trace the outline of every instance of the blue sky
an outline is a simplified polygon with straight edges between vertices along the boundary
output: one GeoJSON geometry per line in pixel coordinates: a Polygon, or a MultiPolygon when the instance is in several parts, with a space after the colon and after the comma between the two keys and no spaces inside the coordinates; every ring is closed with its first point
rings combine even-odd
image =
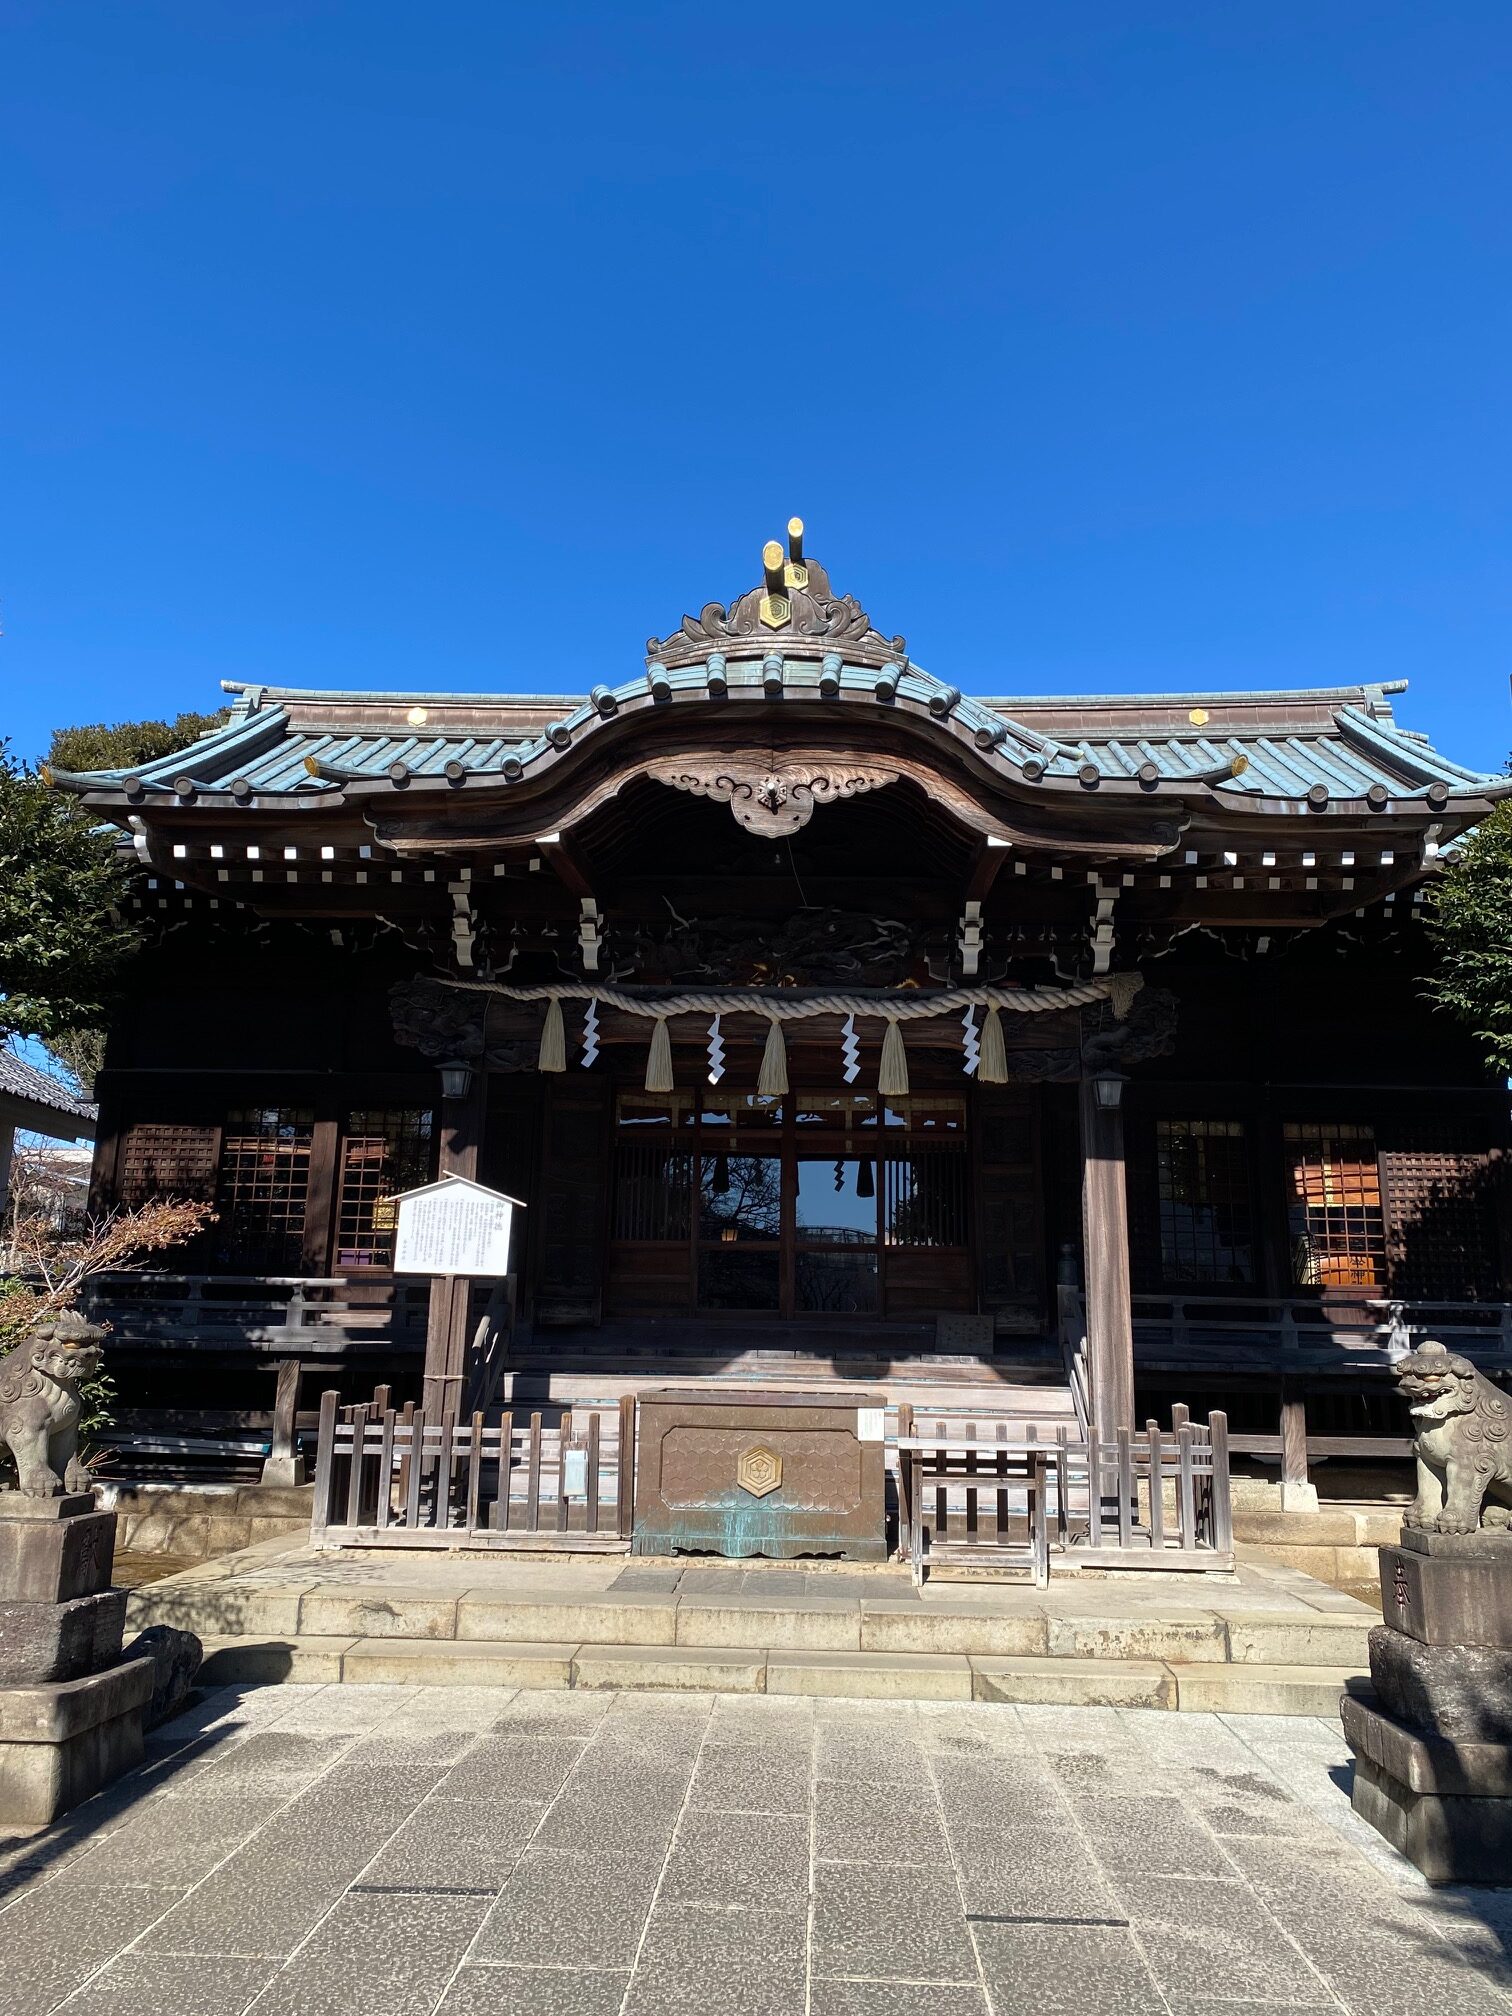
{"type": "Polygon", "coordinates": [[[1412,679],[1398,712],[1460,758],[1499,768],[1508,747],[1512,14],[1501,4],[1098,4],[728,6],[282,0],[0,0],[0,243],[0,730],[32,756],[55,723],[212,707],[222,676],[311,685],[568,691],[633,673],[649,633],[755,582],[761,543],[799,511],[813,552],[924,665],[973,692],[1159,690],[1412,679]]]}

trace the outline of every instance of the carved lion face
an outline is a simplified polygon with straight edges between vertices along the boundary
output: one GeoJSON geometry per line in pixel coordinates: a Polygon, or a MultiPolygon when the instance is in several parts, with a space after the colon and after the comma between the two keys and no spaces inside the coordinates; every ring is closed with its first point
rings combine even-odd
{"type": "Polygon", "coordinates": [[[31,1342],[29,1355],[32,1367],[58,1382],[71,1387],[96,1374],[101,1364],[104,1330],[68,1315],[38,1331],[31,1342]]]}
{"type": "Polygon", "coordinates": [[[1474,1366],[1465,1358],[1448,1352],[1440,1342],[1430,1340],[1398,1362],[1395,1372],[1399,1387],[1416,1421],[1442,1420],[1458,1414],[1474,1412],[1477,1405],[1477,1379],[1474,1366]]]}
{"type": "Polygon", "coordinates": [[[61,1384],[75,1386],[92,1375],[100,1368],[101,1354],[97,1346],[66,1341],[50,1340],[37,1344],[32,1353],[32,1365],[61,1384]]]}

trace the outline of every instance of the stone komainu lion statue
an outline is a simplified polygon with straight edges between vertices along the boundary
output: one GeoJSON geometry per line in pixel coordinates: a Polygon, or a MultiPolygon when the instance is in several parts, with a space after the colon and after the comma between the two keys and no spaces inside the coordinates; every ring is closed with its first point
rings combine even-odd
{"type": "Polygon", "coordinates": [[[1447,1533],[1473,1533],[1480,1527],[1482,1504],[1489,1497],[1499,1502],[1488,1513],[1487,1524],[1508,1525],[1507,1507],[1512,1507],[1512,1402],[1483,1377],[1467,1358],[1448,1352],[1441,1342],[1428,1341],[1393,1367],[1400,1389],[1409,1406],[1415,1427],[1419,1495],[1403,1521],[1409,1527],[1447,1533]]]}
{"type": "Polygon", "coordinates": [[[0,1362],[0,1441],[7,1445],[15,1462],[19,1491],[27,1497],[46,1498],[90,1488],[92,1477],[78,1456],[78,1429],[81,1413],[80,1384],[99,1369],[104,1332],[69,1310],[43,1323],[0,1362]]]}

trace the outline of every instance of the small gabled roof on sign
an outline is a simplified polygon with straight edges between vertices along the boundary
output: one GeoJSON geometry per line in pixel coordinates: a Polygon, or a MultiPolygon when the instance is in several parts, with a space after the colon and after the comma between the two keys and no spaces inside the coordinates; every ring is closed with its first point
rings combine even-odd
{"type": "Polygon", "coordinates": [[[447,1173],[435,1180],[403,1192],[393,1193],[388,1201],[395,1204],[418,1197],[448,1190],[465,1190],[491,1202],[506,1202],[519,1209],[527,1208],[524,1201],[463,1176],[447,1173]]]}

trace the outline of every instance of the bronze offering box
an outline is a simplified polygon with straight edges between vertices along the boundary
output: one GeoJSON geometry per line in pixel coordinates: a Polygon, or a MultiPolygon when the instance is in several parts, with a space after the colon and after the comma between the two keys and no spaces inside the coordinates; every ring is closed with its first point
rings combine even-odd
{"type": "Polygon", "coordinates": [[[713,1395],[694,1390],[660,1389],[640,1396],[634,1553],[711,1552],[732,1558],[828,1555],[877,1562],[886,1560],[884,1396],[870,1393],[840,1395],[761,1390],[713,1395]]]}

